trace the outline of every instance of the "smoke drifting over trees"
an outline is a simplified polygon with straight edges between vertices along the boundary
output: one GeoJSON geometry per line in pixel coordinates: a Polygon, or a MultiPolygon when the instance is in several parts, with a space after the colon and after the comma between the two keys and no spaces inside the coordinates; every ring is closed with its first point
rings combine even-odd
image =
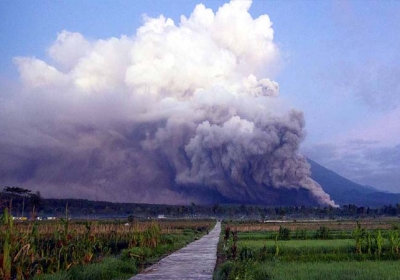
{"type": "Polygon", "coordinates": [[[144,18],[144,22],[135,35],[91,41],[78,33],[62,31],[48,51],[49,58],[47,62],[31,57],[14,58],[21,77],[21,90],[1,103],[0,128],[7,133],[0,140],[0,178],[7,184],[19,184],[40,190],[44,196],[81,197],[104,200],[158,203],[217,202],[251,202],[268,204],[305,202],[326,205],[335,205],[320,186],[310,178],[310,168],[304,157],[297,152],[304,135],[304,118],[301,112],[288,109],[279,97],[279,88],[277,83],[265,77],[271,76],[279,61],[279,50],[273,42],[272,24],[267,14],[254,19],[248,12],[252,1],[240,1],[228,2],[215,13],[200,3],[188,18],[182,16],[179,25],[166,17],[144,18]]]}

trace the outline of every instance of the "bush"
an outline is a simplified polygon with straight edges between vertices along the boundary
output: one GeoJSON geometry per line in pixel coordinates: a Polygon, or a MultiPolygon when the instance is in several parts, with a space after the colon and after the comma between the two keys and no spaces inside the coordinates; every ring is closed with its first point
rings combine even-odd
{"type": "Polygon", "coordinates": [[[285,227],[280,226],[278,234],[278,239],[281,240],[290,240],[290,236],[291,230],[285,227]]]}
{"type": "Polygon", "coordinates": [[[231,274],[234,268],[235,264],[233,261],[228,261],[223,264],[222,264],[217,273],[216,278],[218,280],[227,280],[231,274]]]}
{"type": "Polygon", "coordinates": [[[316,238],[319,239],[329,239],[330,237],[330,231],[326,226],[322,226],[317,230],[316,234],[316,238]]]}
{"type": "Polygon", "coordinates": [[[255,254],[254,253],[253,249],[245,245],[240,251],[239,256],[241,261],[249,260],[253,259],[255,254]]]}

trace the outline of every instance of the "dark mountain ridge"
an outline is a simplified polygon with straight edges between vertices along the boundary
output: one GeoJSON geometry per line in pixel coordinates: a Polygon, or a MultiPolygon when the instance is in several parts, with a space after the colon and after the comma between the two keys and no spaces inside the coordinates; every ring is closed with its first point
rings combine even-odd
{"type": "Polygon", "coordinates": [[[333,171],[326,168],[320,165],[311,159],[307,159],[311,166],[312,178],[319,183],[322,187],[338,205],[354,204],[360,206],[364,206],[375,207],[384,205],[400,203],[400,194],[380,191],[370,186],[364,186],[356,183],[341,176],[333,171]]]}
{"type": "MultiPolygon", "coordinates": [[[[370,186],[363,186],[341,176],[333,171],[322,166],[310,159],[307,159],[311,166],[311,178],[320,184],[325,192],[329,194],[331,199],[339,206],[347,205],[351,204],[360,207],[380,207],[384,205],[390,205],[395,206],[400,203],[400,193],[392,193],[378,190],[370,186]]],[[[309,191],[303,189],[267,188],[257,196],[245,195],[240,199],[234,200],[224,196],[218,192],[199,187],[197,188],[185,188],[194,192],[188,194],[192,198],[202,198],[198,201],[193,201],[199,205],[210,205],[217,204],[231,205],[235,204],[240,205],[244,204],[261,205],[266,207],[305,206],[316,207],[318,203],[309,191]],[[262,201],[259,197],[263,197],[262,201]]],[[[58,209],[62,212],[63,207],[68,203],[68,207],[79,209],[82,205],[91,206],[87,209],[94,209],[102,205],[107,208],[114,209],[109,205],[115,205],[111,202],[105,202],[76,199],[69,199],[65,200],[57,198],[47,198],[45,203],[49,209],[58,209]]],[[[0,207],[5,206],[12,196],[9,194],[2,192],[0,196],[0,207]]],[[[117,203],[123,208],[122,212],[130,213],[130,206],[126,209],[124,207],[132,203],[117,203]]],[[[13,204],[19,204],[23,205],[22,196],[19,202],[15,198],[13,204]]],[[[26,196],[26,204],[30,204],[31,197],[26,196]]],[[[141,207],[147,208],[146,204],[133,203],[141,207]]],[[[89,215],[92,211],[87,210],[85,213],[89,215]]],[[[22,207],[15,205],[17,210],[22,207]]],[[[160,204],[155,201],[152,204],[160,204]]]]}

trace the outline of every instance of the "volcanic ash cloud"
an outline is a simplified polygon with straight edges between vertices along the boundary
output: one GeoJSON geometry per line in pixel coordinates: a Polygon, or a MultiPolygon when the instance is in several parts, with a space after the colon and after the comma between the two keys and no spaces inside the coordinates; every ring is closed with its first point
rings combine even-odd
{"type": "Polygon", "coordinates": [[[169,203],[234,201],[272,204],[285,199],[285,195],[296,195],[297,191],[308,194],[319,205],[335,205],[318,184],[310,178],[310,168],[304,157],[297,152],[303,137],[304,120],[302,112],[287,109],[279,97],[278,83],[266,78],[274,73],[279,61],[279,51],[273,41],[272,23],[266,14],[254,19],[248,12],[251,2],[241,0],[227,3],[214,12],[200,3],[189,17],[182,16],[178,25],[163,16],[156,18],[144,17],[144,22],[135,35],[92,41],[78,33],[62,31],[49,49],[47,61],[29,57],[14,58],[21,76],[22,90],[4,102],[0,126],[9,132],[1,141],[0,152],[5,161],[0,165],[0,175],[4,181],[36,188],[45,195],[60,196],[77,196],[118,201],[169,203]]]}

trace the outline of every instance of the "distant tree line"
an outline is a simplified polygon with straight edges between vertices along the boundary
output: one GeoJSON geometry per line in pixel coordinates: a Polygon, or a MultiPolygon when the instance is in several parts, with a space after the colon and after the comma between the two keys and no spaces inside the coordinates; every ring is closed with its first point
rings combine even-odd
{"type": "Polygon", "coordinates": [[[393,205],[385,205],[373,208],[352,204],[344,205],[339,207],[284,206],[268,207],[257,205],[220,204],[202,205],[198,205],[192,202],[186,205],[174,205],[131,203],[116,203],[101,201],[94,201],[82,199],[48,199],[42,198],[40,192],[32,192],[31,190],[18,187],[6,187],[0,192],[0,211],[7,207],[11,212],[13,216],[20,217],[25,216],[31,218],[38,216],[47,216],[62,217],[67,214],[72,217],[83,218],[114,217],[149,218],[155,218],[161,216],[167,218],[195,218],[212,217],[224,219],[252,219],[256,220],[279,219],[316,218],[322,219],[356,218],[386,216],[400,216],[400,203],[393,205]]]}

